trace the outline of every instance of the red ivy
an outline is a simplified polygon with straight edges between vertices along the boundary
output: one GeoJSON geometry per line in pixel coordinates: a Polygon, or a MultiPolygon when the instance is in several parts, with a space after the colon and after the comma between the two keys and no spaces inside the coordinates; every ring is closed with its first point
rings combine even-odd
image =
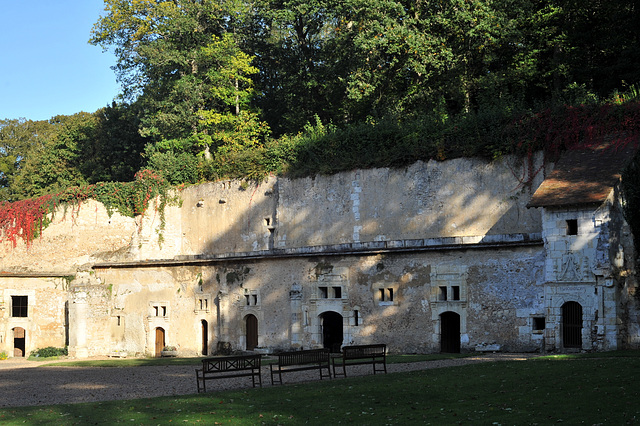
{"type": "Polygon", "coordinates": [[[116,210],[122,214],[131,217],[144,214],[148,208],[150,200],[158,196],[164,196],[169,185],[161,176],[150,170],[143,170],[137,173],[133,182],[119,183],[108,182],[69,188],[59,194],[49,194],[37,198],[11,202],[4,202],[0,204],[0,241],[10,241],[14,248],[20,238],[28,245],[37,237],[50,222],[56,209],[60,205],[68,205],[78,209],[81,203],[89,199],[94,199],[104,204],[109,212],[116,210]]]}

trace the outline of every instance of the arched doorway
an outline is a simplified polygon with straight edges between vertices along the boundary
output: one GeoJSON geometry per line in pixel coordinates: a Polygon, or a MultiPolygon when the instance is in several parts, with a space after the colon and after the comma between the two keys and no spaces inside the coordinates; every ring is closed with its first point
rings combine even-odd
{"type": "Polygon", "coordinates": [[[160,357],[162,356],[161,352],[165,346],[165,331],[162,327],[157,327],[155,330],[155,355],[156,357],[160,357]]]}
{"type": "Polygon", "coordinates": [[[205,319],[201,321],[202,335],[202,355],[208,355],[208,323],[205,319]]]}
{"type": "Polygon", "coordinates": [[[336,353],[340,352],[343,340],[343,316],[334,311],[329,311],[320,315],[321,318],[323,342],[323,347],[330,349],[331,352],[336,353]]]}
{"type": "Polygon", "coordinates": [[[562,332],[563,348],[582,348],[582,307],[579,303],[571,301],[572,302],[566,302],[562,307],[562,332]]]}
{"type": "Polygon", "coordinates": [[[13,330],[14,357],[25,357],[26,347],[26,332],[24,328],[20,327],[15,327],[13,330]]]}
{"type": "Polygon", "coordinates": [[[246,334],[246,350],[254,350],[258,345],[258,321],[256,317],[252,314],[248,314],[245,318],[246,334]]]}
{"type": "Polygon", "coordinates": [[[441,353],[460,353],[460,315],[454,312],[447,311],[441,314],[440,317],[440,333],[441,353]]]}

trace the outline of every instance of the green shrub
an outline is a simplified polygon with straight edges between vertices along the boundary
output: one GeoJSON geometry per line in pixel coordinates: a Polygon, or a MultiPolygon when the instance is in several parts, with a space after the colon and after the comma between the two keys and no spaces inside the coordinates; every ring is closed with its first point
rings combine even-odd
{"type": "Polygon", "coordinates": [[[62,348],[50,347],[41,348],[36,350],[32,352],[31,356],[39,358],[47,358],[51,357],[64,356],[68,355],[68,351],[66,347],[62,348]]]}
{"type": "Polygon", "coordinates": [[[4,351],[0,351],[0,360],[6,360],[8,358],[8,354],[4,351]]]}

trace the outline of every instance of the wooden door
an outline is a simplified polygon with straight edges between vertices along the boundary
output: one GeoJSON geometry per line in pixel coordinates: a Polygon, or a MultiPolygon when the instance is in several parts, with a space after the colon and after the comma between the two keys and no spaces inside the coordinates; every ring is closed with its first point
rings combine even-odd
{"type": "Polygon", "coordinates": [[[202,333],[202,355],[208,355],[208,323],[205,319],[201,321],[202,333]]]}
{"type": "Polygon", "coordinates": [[[440,335],[441,345],[441,353],[460,353],[460,316],[454,312],[445,312],[440,315],[440,323],[441,331],[440,335]]]}
{"type": "Polygon", "coordinates": [[[14,348],[14,357],[24,357],[26,350],[26,333],[25,329],[20,327],[13,328],[14,348]]]}
{"type": "Polygon", "coordinates": [[[255,349],[258,345],[258,322],[257,318],[253,315],[249,314],[246,318],[246,350],[251,350],[255,349]]]}
{"type": "Polygon", "coordinates": [[[157,329],[156,327],[155,338],[155,356],[158,357],[162,357],[161,352],[165,345],[165,332],[163,328],[159,327],[157,329]]]}

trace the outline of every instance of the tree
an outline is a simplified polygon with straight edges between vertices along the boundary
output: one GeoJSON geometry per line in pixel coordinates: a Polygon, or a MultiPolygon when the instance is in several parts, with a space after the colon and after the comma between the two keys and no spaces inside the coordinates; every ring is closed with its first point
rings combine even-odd
{"type": "Polygon", "coordinates": [[[14,189],[16,177],[21,171],[25,164],[32,156],[36,156],[48,139],[52,137],[54,130],[48,121],[34,121],[22,119],[16,119],[12,120],[0,120],[0,200],[5,201],[13,201],[20,198],[14,189]]]}

